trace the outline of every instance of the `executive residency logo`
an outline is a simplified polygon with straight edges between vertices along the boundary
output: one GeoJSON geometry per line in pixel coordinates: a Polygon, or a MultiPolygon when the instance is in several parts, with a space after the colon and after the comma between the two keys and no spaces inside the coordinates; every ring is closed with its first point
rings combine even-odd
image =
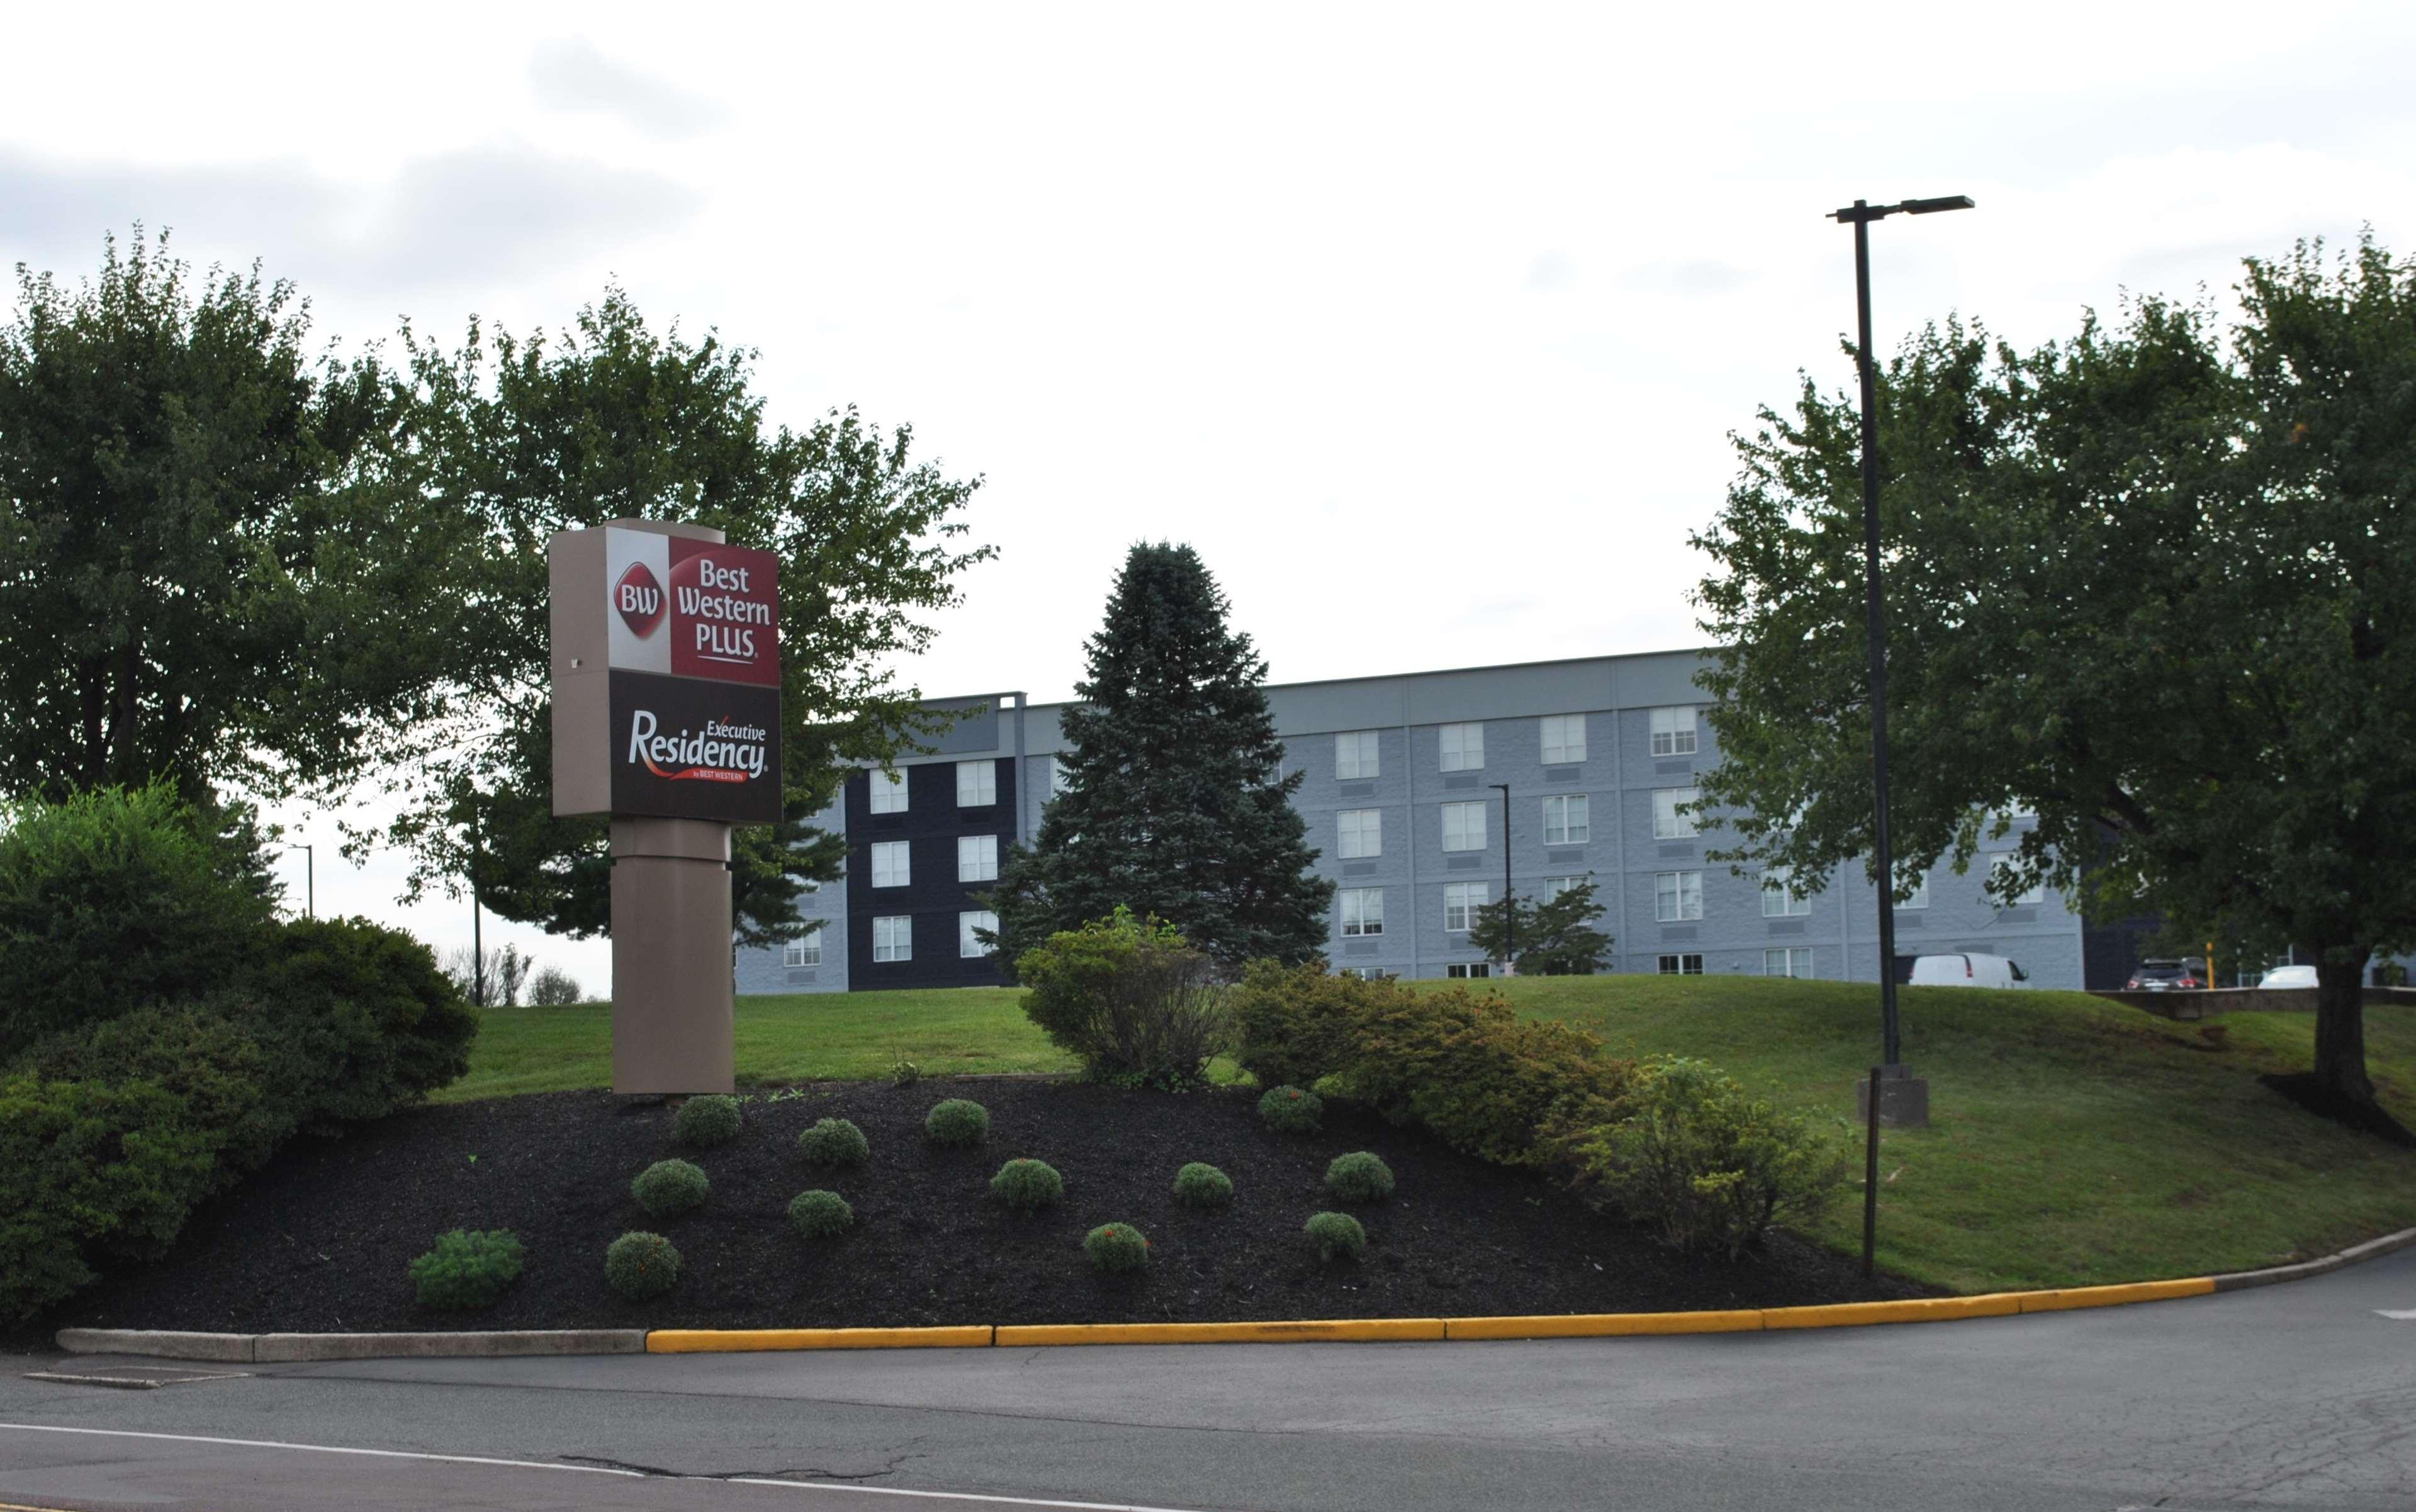
{"type": "Polygon", "coordinates": [[[665,618],[668,607],[667,595],[647,564],[642,560],[632,562],[614,584],[612,591],[613,607],[635,636],[642,640],[650,637],[665,618]]]}
{"type": "Polygon", "coordinates": [[[675,733],[664,734],[655,711],[641,706],[632,711],[627,760],[632,766],[642,764],[657,779],[672,781],[747,782],[765,772],[769,732],[762,726],[714,718],[703,720],[700,729],[680,728],[675,733]]]}

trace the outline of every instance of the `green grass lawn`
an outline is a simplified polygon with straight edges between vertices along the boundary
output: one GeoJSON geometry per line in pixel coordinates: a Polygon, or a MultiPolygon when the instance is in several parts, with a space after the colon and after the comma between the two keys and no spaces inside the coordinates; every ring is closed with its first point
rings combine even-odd
{"type": "MultiPolygon", "coordinates": [[[[2304,1069],[2313,1034],[2309,1016],[2245,1013],[2180,1025],[2078,993],[1927,989],[1904,992],[1905,1059],[1931,1085],[1932,1126],[1885,1132],[1880,1258],[1890,1269],[1958,1291],[2097,1283],[2249,1268],[2318,1254],[2416,1222],[2416,1156],[2306,1115],[2256,1082],[2258,1073],[2304,1069]]],[[[1877,1056],[1877,993],[1872,986],[1724,976],[1622,976],[1497,982],[1520,1011],[1584,1026],[1623,1054],[1685,1053],[1719,1064],[1762,1094],[1829,1123],[1859,1153],[1853,1084],[1877,1056]]],[[[757,1086],[823,1079],[885,1079],[900,1059],[930,1073],[1066,1070],[1071,1065],[1022,1017],[1013,990],[947,990],[741,998],[736,1015],[739,1081],[757,1086]]],[[[609,1084],[608,1011],[590,1005],[490,1011],[467,1077],[441,1096],[452,1100],[609,1084]]],[[[2416,1009],[2373,1006],[2367,1012],[2369,1061],[2388,1106],[2416,1126],[2416,1009]]],[[[1859,1248],[1859,1157],[1854,1183],[1817,1236],[1842,1249],[1859,1248]]]]}

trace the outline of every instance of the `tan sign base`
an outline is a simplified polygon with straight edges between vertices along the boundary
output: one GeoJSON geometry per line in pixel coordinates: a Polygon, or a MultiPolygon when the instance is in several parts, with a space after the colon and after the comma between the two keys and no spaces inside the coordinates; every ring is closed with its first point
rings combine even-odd
{"type": "Polygon", "coordinates": [[[611,820],[613,1091],[617,1093],[682,1095],[732,1092],[734,1074],[733,981],[730,824],[709,821],[616,816],[611,820]]]}

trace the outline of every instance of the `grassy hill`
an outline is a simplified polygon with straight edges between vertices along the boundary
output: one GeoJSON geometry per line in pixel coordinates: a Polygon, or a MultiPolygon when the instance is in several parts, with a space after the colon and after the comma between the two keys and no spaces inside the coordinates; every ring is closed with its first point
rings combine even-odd
{"type": "MultiPolygon", "coordinates": [[[[1880,1259],[1898,1273],[1964,1291],[2138,1279],[2254,1267],[2320,1253],[2416,1222],[2416,1156],[2315,1119],[2258,1084],[2259,1073],[2304,1069],[2313,1037],[2309,1016],[2245,1013],[2179,1025],[2078,993],[1925,989],[1904,992],[1905,1059],[1929,1081],[1934,1123],[1925,1130],[1887,1130],[1883,1143],[1880,1259]]],[[[1868,985],[1722,976],[1681,977],[1530,978],[1498,984],[1521,1011],[1586,1027],[1623,1054],[1682,1053],[1714,1061],[1770,1097],[1835,1123],[1839,1139],[1856,1142],[1853,1084],[1878,1055],[1877,992],[1868,985]]],[[[1012,990],[965,990],[742,998],[737,1015],[739,1078],[755,1086],[829,1079],[885,1079],[897,1061],[913,1060],[928,1074],[1065,1070],[1070,1065],[1023,1019],[1012,990]]],[[[590,1006],[491,1011],[465,1080],[444,1095],[449,1101],[609,1083],[608,1014],[590,1006]]],[[[2369,1059],[2388,1105],[2416,1126],[2416,1009],[2368,1008],[2369,1059]]],[[[1859,1178],[1817,1236],[1840,1248],[1859,1247],[1859,1178]]]]}

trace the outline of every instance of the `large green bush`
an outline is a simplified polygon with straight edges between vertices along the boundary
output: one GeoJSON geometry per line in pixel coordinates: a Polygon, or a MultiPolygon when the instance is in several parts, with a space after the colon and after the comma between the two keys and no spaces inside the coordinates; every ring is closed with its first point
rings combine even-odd
{"type": "Polygon", "coordinates": [[[1775,1221],[1807,1223],[1816,1219],[1845,1176],[1846,1163],[1834,1142],[1817,1135],[1804,1119],[1751,1096],[1729,1077],[1701,1061],[1668,1056],[1646,1063],[1622,1107],[1622,1117],[1576,1141],[1577,1180],[1633,1219],[1656,1226],[1666,1243],[1683,1249],[1741,1255],[1775,1221]]]}
{"type": "Polygon", "coordinates": [[[1307,1085],[1322,1079],[1397,1121],[1419,1123],[1455,1148],[1502,1164],[1539,1164],[1554,1155],[1558,1131],[1601,1123],[1634,1076],[1632,1064],[1608,1056],[1599,1039],[1563,1024],[1521,1020],[1497,994],[1474,995],[1463,988],[1421,992],[1397,982],[1331,975],[1318,963],[1290,969],[1264,962],[1250,966],[1234,995],[1240,1062],[1264,1084],[1307,1085]]]}
{"type": "Polygon", "coordinates": [[[440,970],[428,947],[408,934],[361,918],[288,921],[264,936],[255,966],[235,990],[285,1044],[285,1075],[299,1080],[323,1076],[324,1098],[313,1111],[316,1119],[369,1120],[414,1103],[465,1073],[479,1019],[457,988],[440,970]]]}
{"type": "Polygon", "coordinates": [[[440,1310],[474,1310],[491,1306],[521,1275],[525,1250],[515,1233],[506,1230],[482,1232],[456,1230],[438,1236],[431,1249],[414,1260],[408,1269],[420,1306],[440,1310]]]}
{"type": "Polygon", "coordinates": [[[1016,976],[1026,988],[1023,1009],[1056,1045],[1081,1059],[1087,1076],[1176,1088],[1203,1081],[1207,1065],[1231,1040],[1231,1022],[1225,993],[1210,958],[1188,947],[1181,934],[1160,919],[1139,920],[1120,906],[1111,917],[1057,933],[1016,960],[1016,976]]]}
{"type": "Polygon", "coordinates": [[[259,863],[256,839],[243,814],[204,816],[162,784],[137,790],[102,789],[55,804],[23,803],[0,811],[0,1061],[48,1035],[112,1018],[151,1003],[209,991],[236,981],[250,961],[257,935],[274,922],[274,896],[259,863]]]}

